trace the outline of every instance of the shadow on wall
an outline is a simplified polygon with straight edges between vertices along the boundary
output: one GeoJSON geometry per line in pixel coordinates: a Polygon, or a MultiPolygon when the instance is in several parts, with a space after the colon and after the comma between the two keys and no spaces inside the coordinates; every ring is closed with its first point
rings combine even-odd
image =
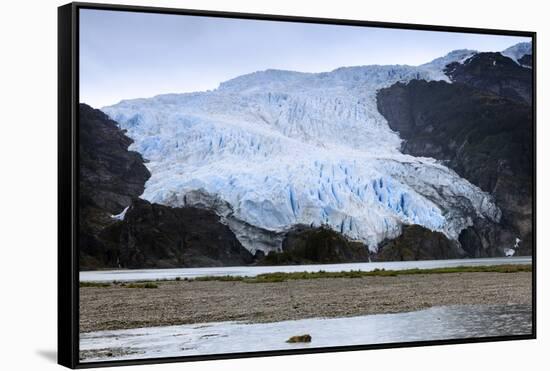
{"type": "Polygon", "coordinates": [[[36,353],[40,356],[48,361],[55,363],[57,363],[57,351],[55,350],[37,350],[36,353]]]}

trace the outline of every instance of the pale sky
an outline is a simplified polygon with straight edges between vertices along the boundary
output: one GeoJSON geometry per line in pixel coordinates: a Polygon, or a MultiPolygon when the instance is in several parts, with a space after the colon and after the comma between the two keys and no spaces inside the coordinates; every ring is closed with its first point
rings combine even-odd
{"type": "Polygon", "coordinates": [[[147,97],[168,93],[180,93],[215,89],[222,82],[243,74],[272,68],[305,72],[326,72],[339,67],[375,64],[401,64],[420,65],[456,49],[472,49],[480,51],[500,51],[514,44],[532,40],[524,37],[391,29],[364,27],[234,19],[102,10],[81,9],[80,14],[80,101],[97,108],[116,103],[123,99],[147,97]]]}

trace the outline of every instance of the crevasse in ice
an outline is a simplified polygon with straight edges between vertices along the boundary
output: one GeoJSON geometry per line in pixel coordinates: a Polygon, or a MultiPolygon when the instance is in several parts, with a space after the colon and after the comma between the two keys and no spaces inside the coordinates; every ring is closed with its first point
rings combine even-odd
{"type": "MultiPolygon", "coordinates": [[[[433,159],[413,157],[400,152],[401,140],[398,133],[392,131],[376,106],[377,89],[413,79],[448,80],[441,70],[443,64],[436,61],[417,67],[401,65],[346,67],[325,73],[305,73],[276,70],[268,70],[241,76],[223,83],[214,91],[162,95],[146,99],[127,100],[102,109],[121,126],[134,141],[131,147],[143,155],[152,174],[142,197],[152,202],[175,206],[189,204],[185,194],[198,190],[229,203],[234,217],[250,225],[271,231],[283,231],[298,223],[317,226],[325,224],[351,238],[363,241],[374,251],[382,240],[399,236],[402,224],[418,224],[443,233],[453,239],[478,216],[499,220],[500,212],[487,194],[433,159]]],[[[446,57],[445,61],[462,60],[474,52],[460,51],[446,57]]],[[[254,241],[242,241],[252,252],[256,249],[254,241]]]]}

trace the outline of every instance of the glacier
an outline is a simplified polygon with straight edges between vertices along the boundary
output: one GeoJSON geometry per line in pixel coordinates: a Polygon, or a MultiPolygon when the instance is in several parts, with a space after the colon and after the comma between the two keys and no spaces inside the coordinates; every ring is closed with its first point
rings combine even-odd
{"type": "Polygon", "coordinates": [[[374,252],[383,240],[398,237],[404,224],[417,224],[442,233],[455,240],[463,229],[473,224],[473,218],[480,217],[496,221],[500,220],[500,211],[489,195],[434,159],[414,157],[400,152],[402,140],[389,126],[376,107],[376,94],[378,89],[414,79],[450,81],[442,70],[447,63],[464,60],[476,52],[463,49],[421,66],[394,65],[386,66],[377,65],[339,68],[330,72],[311,73],[277,70],[267,70],[244,75],[222,83],[216,90],[192,93],[159,95],[154,97],[126,100],[114,105],[102,108],[134,141],[130,148],[142,154],[151,173],[142,199],[170,206],[200,206],[214,209],[235,233],[243,245],[252,252],[280,249],[281,234],[298,224],[315,226],[326,225],[352,239],[362,241],[374,252]],[[275,243],[266,242],[266,232],[275,243]]]}

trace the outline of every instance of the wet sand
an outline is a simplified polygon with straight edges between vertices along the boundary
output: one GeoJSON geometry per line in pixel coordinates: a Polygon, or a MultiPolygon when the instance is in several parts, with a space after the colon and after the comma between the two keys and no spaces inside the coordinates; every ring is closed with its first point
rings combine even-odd
{"type": "Polygon", "coordinates": [[[271,283],[258,283],[211,281],[175,281],[157,282],[157,289],[127,288],[116,285],[107,288],[85,287],[80,288],[80,332],[227,321],[269,322],[322,317],[346,317],[385,313],[409,312],[436,306],[486,304],[531,304],[531,272],[507,273],[476,272],[472,273],[462,273],[403,275],[393,277],[329,278],[271,283]]]}

